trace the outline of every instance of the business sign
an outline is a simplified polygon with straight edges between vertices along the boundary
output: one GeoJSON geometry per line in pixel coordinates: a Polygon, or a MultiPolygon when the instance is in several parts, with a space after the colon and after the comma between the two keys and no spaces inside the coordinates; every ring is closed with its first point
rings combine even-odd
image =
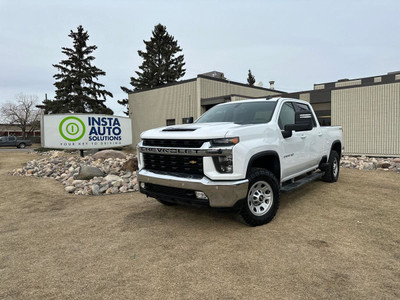
{"type": "Polygon", "coordinates": [[[43,131],[43,137],[42,146],[48,148],[73,149],[94,149],[118,147],[132,144],[132,139],[131,120],[126,117],[119,117],[107,115],[85,114],[51,114],[49,115],[43,115],[42,121],[43,131]]]}

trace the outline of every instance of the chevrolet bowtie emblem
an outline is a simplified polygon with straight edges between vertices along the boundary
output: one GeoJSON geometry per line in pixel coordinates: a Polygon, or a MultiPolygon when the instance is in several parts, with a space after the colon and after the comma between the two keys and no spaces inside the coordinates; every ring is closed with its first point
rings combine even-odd
{"type": "Polygon", "coordinates": [[[198,162],[196,161],[192,160],[188,162],[191,164],[196,164],[198,162]]]}

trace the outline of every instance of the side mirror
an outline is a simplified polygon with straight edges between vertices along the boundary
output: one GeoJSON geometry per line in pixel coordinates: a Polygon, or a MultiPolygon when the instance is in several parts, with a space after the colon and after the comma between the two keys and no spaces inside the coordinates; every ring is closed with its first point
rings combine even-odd
{"type": "Polygon", "coordinates": [[[292,131],[308,131],[313,129],[313,120],[312,113],[307,111],[303,112],[296,112],[295,115],[295,124],[288,124],[284,126],[284,131],[282,131],[282,134],[284,138],[288,138],[292,136],[292,131]]]}
{"type": "Polygon", "coordinates": [[[282,131],[282,134],[284,138],[288,138],[292,136],[292,131],[305,131],[312,130],[313,126],[311,122],[307,124],[288,124],[284,126],[284,131],[282,131]]]}
{"type": "Polygon", "coordinates": [[[290,125],[286,125],[284,129],[284,131],[282,131],[282,135],[284,139],[285,137],[285,139],[291,137],[292,135],[292,130],[288,130],[288,126],[290,125]]]}

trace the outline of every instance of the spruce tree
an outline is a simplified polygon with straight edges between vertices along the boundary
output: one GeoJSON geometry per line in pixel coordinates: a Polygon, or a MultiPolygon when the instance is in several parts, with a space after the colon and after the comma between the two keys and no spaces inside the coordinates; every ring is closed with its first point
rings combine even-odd
{"type": "MultiPolygon", "coordinates": [[[[149,41],[144,41],[146,49],[145,51],[138,51],[139,56],[143,59],[142,65],[139,67],[140,71],[135,71],[137,77],[130,77],[130,83],[133,88],[121,87],[124,92],[129,93],[159,86],[176,81],[180,78],[185,75],[184,63],[184,54],[178,55],[178,53],[182,51],[174,37],[167,32],[166,27],[161,24],[157,24],[152,32],[152,36],[149,41]]],[[[124,105],[128,107],[128,99],[118,100],[119,104],[124,105]]],[[[127,110],[125,113],[128,114],[127,110]]]]}
{"type": "Polygon", "coordinates": [[[253,86],[254,86],[255,80],[255,78],[251,72],[250,68],[248,71],[248,77],[247,79],[248,85],[253,86]]]}
{"type": "Polygon", "coordinates": [[[69,35],[73,40],[73,48],[62,47],[62,53],[66,55],[67,59],[63,60],[58,64],[53,65],[60,72],[52,76],[57,80],[54,84],[56,88],[56,93],[55,100],[50,100],[44,101],[45,109],[46,113],[86,113],[113,114],[113,111],[105,105],[106,97],[113,97],[112,93],[104,89],[104,85],[98,82],[98,77],[106,75],[106,73],[92,64],[95,58],[91,53],[98,48],[96,45],[88,46],[87,42],[89,38],[87,31],[80,25],[75,33],[71,30],[69,35]]]}

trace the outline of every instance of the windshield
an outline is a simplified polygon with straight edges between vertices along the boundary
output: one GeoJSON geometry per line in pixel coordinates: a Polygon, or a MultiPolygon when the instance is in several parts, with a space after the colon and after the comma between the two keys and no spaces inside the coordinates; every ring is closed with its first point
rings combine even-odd
{"type": "Polygon", "coordinates": [[[195,123],[222,122],[232,122],[238,124],[253,124],[268,123],[271,119],[276,105],[276,101],[264,101],[262,102],[248,102],[234,103],[225,105],[221,105],[215,106],[208,111],[199,118],[195,123]]]}

